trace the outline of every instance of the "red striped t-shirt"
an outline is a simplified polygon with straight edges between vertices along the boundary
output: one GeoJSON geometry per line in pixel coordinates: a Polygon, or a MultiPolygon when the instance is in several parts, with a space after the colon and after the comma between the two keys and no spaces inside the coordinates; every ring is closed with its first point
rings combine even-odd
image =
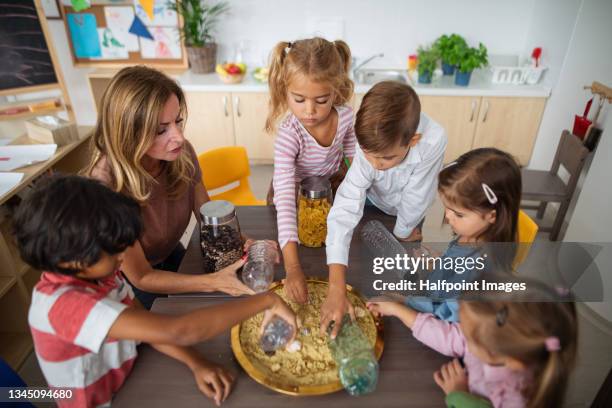
{"type": "Polygon", "coordinates": [[[274,174],[273,178],[274,202],[277,213],[278,239],[281,249],[289,242],[298,242],[296,215],[296,184],[307,177],[316,176],[323,176],[330,177],[338,171],[343,155],[352,159],[355,153],[354,117],[352,108],[345,106],[335,106],[338,116],[337,130],[331,145],[327,147],[321,146],[305,128],[294,114],[289,114],[279,127],[275,143],[274,158],[274,174]]]}
{"type": "Polygon", "coordinates": [[[54,273],[44,272],[34,289],[28,318],[34,342],[35,350],[41,369],[50,388],[72,388],[72,399],[56,401],[60,407],[96,407],[110,404],[113,395],[121,386],[130,372],[137,355],[136,342],[129,340],[119,340],[108,338],[108,332],[120,313],[131,304],[134,297],[132,290],[118,270],[112,275],[95,283],[85,281],[75,277],[54,273]]]}

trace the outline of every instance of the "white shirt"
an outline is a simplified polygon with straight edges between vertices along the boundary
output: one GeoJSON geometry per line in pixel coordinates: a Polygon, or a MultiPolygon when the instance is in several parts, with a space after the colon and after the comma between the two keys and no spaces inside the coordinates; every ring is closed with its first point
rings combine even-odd
{"type": "Polygon", "coordinates": [[[353,162],[344,180],[338,189],[327,220],[328,230],[326,240],[327,263],[347,265],[350,243],[354,229],[362,217],[366,196],[377,207],[384,212],[397,217],[393,233],[400,238],[407,237],[423,218],[428,208],[433,202],[437,190],[438,174],[442,166],[447,142],[446,133],[442,127],[422,112],[417,132],[422,135],[420,141],[410,149],[406,157],[399,165],[383,171],[377,170],[367,161],[361,148],[357,147],[353,162]]]}

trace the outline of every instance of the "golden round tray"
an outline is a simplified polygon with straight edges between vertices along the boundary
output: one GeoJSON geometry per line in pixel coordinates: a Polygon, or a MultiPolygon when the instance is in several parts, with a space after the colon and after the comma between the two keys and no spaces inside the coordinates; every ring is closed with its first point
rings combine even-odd
{"type": "MultiPolygon", "coordinates": [[[[245,352],[241,344],[240,337],[241,324],[234,326],[231,330],[231,342],[232,350],[239,363],[248,375],[257,382],[272,390],[288,395],[301,396],[310,396],[328,394],[344,389],[339,379],[330,383],[315,385],[298,385],[279,382],[269,377],[252,362],[245,352]]],[[[375,356],[379,360],[382,354],[384,346],[383,335],[383,323],[381,318],[371,315],[374,321],[376,328],[376,339],[374,347],[375,356]]],[[[366,301],[362,295],[351,286],[347,284],[347,292],[352,293],[361,304],[360,306],[367,310],[366,305],[366,301]]],[[[324,285],[329,285],[327,279],[319,278],[309,278],[306,282],[324,285]]],[[[268,290],[273,291],[283,286],[282,282],[275,282],[268,290]]]]}

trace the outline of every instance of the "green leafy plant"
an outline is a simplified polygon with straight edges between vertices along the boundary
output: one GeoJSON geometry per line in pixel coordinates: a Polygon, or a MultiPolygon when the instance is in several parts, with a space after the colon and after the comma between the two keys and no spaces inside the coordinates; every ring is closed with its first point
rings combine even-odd
{"type": "Polygon", "coordinates": [[[221,15],[229,11],[229,3],[222,1],[212,5],[207,4],[204,0],[176,0],[176,2],[168,2],[167,4],[170,9],[176,11],[183,19],[184,24],[181,30],[181,36],[187,46],[192,47],[201,47],[214,42],[213,33],[221,15]]]}
{"type": "Polygon", "coordinates": [[[458,34],[454,34],[448,35],[444,34],[435,41],[434,45],[439,51],[440,57],[442,61],[450,65],[457,65],[459,61],[460,56],[464,49],[468,47],[466,42],[464,38],[458,34]]]}
{"type": "Polygon", "coordinates": [[[458,70],[463,73],[471,72],[475,69],[486,66],[488,65],[488,61],[487,48],[480,42],[478,48],[470,47],[465,49],[460,53],[459,58],[457,65],[458,70]]]}
{"type": "Polygon", "coordinates": [[[436,68],[439,57],[439,52],[436,46],[428,47],[424,47],[420,46],[417,51],[418,59],[418,64],[417,68],[419,75],[426,75],[427,73],[432,74],[436,68]]]}

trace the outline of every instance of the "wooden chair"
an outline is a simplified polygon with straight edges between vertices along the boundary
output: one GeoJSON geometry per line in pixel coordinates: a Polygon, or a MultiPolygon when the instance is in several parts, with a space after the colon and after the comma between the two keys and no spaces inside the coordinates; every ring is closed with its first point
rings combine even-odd
{"type": "Polygon", "coordinates": [[[580,139],[566,130],[563,130],[561,137],[551,169],[547,171],[522,169],[522,181],[523,185],[522,194],[522,200],[540,201],[540,205],[532,206],[523,206],[523,208],[538,208],[536,219],[541,219],[545,212],[548,202],[559,202],[560,206],[552,226],[540,227],[541,232],[550,232],[550,241],[558,241],[559,234],[579,178],[589,152],[580,139]],[[558,172],[561,165],[565,168],[570,175],[567,184],[559,177],[558,172]]]}
{"type": "Polygon", "coordinates": [[[518,248],[513,263],[513,269],[516,270],[521,263],[527,258],[531,245],[535,239],[538,231],[538,226],[523,210],[519,210],[517,234],[518,248]]]}
{"type": "Polygon", "coordinates": [[[237,182],[237,186],[227,191],[211,196],[211,200],[224,200],[232,202],[235,206],[260,205],[265,205],[265,200],[258,200],[252,192],[248,179],[250,173],[250,169],[246,149],[240,146],[232,146],[214,149],[203,153],[198,156],[198,160],[202,171],[202,182],[207,190],[217,189],[228,185],[237,182]]]}

